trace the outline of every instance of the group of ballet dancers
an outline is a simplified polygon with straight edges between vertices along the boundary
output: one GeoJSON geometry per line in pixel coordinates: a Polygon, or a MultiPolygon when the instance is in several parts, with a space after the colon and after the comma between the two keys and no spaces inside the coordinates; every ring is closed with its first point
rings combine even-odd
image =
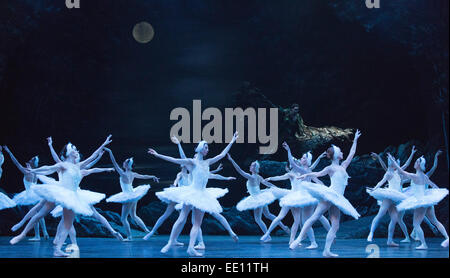
{"type": "MultiPolygon", "coordinates": [[[[346,159],[339,147],[332,145],[313,162],[311,152],[304,153],[299,160],[293,156],[287,143],[282,144],[288,155],[286,173],[280,176],[265,178],[259,175],[260,165],[258,161],[251,162],[249,172],[243,171],[228,153],[238,137],[237,131],[230,142],[220,154],[211,158],[206,158],[209,151],[207,141],[198,142],[194,158],[187,158],[177,137],[170,138],[178,147],[180,159],[160,154],[150,147],[147,152],[154,157],[180,165],[180,171],[172,185],[155,194],[167,207],[150,232],[136,213],[137,203],[148,191],[151,185],[132,186],[134,179],[150,179],[159,183],[157,176],[139,174],[133,171],[133,158],[126,159],[121,166],[117,163],[112,151],[107,147],[112,141],[110,135],[92,155],[81,161],[79,152],[73,144],[67,143],[59,155],[54,151],[52,137],[47,138],[51,154],[55,162],[52,166],[40,166],[37,155],[24,165],[20,164],[7,146],[0,147],[0,175],[4,159],[2,149],[9,155],[12,161],[23,174],[25,190],[11,198],[0,192],[0,210],[20,206],[32,206],[21,221],[10,229],[15,232],[25,226],[21,233],[10,240],[10,244],[16,244],[25,238],[29,231],[34,228],[35,236],[29,240],[40,240],[40,227],[45,238],[49,238],[45,225],[44,217],[50,213],[55,217],[61,217],[54,240],[54,256],[67,257],[78,248],[73,223],[76,215],[91,216],[100,222],[119,241],[131,241],[132,236],[128,219],[129,215],[146,234],[143,240],[148,240],[176,209],[180,212],[172,228],[168,242],[160,251],[166,253],[175,246],[184,244],[177,240],[191,212],[192,225],[187,252],[190,256],[204,256],[199,250],[205,249],[201,227],[202,220],[205,212],[217,219],[229,233],[233,240],[238,241],[238,237],[222,214],[222,208],[217,199],[228,193],[228,189],[207,187],[208,179],[232,180],[236,177],[227,177],[217,174],[222,168],[221,163],[217,169],[210,171],[210,166],[218,162],[226,156],[238,173],[247,180],[246,187],[249,194],[236,205],[237,211],[253,210],[254,220],[262,231],[261,242],[269,242],[271,232],[278,226],[290,235],[289,249],[297,249],[306,236],[311,243],[306,249],[318,249],[312,226],[318,220],[327,231],[323,257],[339,256],[330,251],[338,230],[341,212],[358,219],[360,215],[344,195],[348,179],[347,170],[356,152],[357,143],[361,133],[357,129],[352,146],[346,159]],[[93,207],[105,198],[105,194],[82,189],[78,186],[84,176],[107,171],[118,172],[122,192],[108,197],[106,202],[122,203],[121,221],[125,230],[126,238],[113,228],[103,216],[93,207]],[[105,152],[109,154],[114,168],[92,168],[105,152]],[[278,200],[281,209],[277,217],[269,212],[268,205],[278,200]],[[332,162],[319,172],[312,172],[324,156],[332,162]],[[290,210],[294,221],[290,229],[281,222],[290,210]],[[271,182],[289,180],[291,189],[277,187],[271,182]],[[331,179],[331,185],[326,187],[319,178],[328,175],[331,179]],[[272,222],[268,228],[262,220],[263,215],[272,222]],[[71,243],[63,252],[62,247],[69,236],[71,243]],[[58,181],[48,176],[56,172],[58,181]],[[260,183],[267,187],[261,190],[260,183]],[[328,211],[328,217],[323,216],[328,211]]],[[[414,162],[414,173],[404,171],[410,164],[416,151],[414,146],[408,159],[402,166],[399,160],[388,154],[387,167],[379,155],[372,153],[372,157],[378,160],[386,172],[381,180],[375,187],[366,189],[367,193],[377,200],[380,208],[372,223],[367,241],[371,242],[375,231],[382,217],[388,212],[391,218],[388,229],[387,246],[398,246],[393,239],[396,223],[400,226],[405,236],[404,242],[411,242],[403,217],[406,210],[413,211],[413,231],[410,237],[421,242],[415,249],[427,249],[421,224],[424,219],[434,230],[438,230],[445,238],[441,245],[447,249],[449,241],[445,228],[436,218],[434,206],[448,195],[447,189],[437,187],[429,178],[437,167],[437,159],[440,153],[436,153],[433,168],[427,172],[423,155],[414,162]],[[403,188],[405,182],[410,182],[410,187],[403,188]]]]}

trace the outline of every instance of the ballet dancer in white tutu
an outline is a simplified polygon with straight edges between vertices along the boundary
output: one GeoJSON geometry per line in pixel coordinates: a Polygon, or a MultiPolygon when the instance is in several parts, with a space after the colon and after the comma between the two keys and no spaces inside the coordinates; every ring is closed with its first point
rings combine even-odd
{"type": "Polygon", "coordinates": [[[202,256],[202,254],[194,249],[194,245],[197,238],[202,221],[205,212],[212,213],[222,213],[222,207],[216,199],[225,195],[228,191],[227,189],[215,188],[206,188],[207,183],[210,176],[209,167],[223,158],[228,152],[238,136],[237,131],[233,136],[231,141],[223,151],[218,155],[209,159],[204,159],[208,153],[209,149],[206,141],[201,141],[195,150],[197,154],[194,159],[180,159],[158,154],[155,150],[150,148],[148,153],[158,158],[177,164],[186,166],[191,173],[191,185],[180,187],[173,187],[165,188],[163,191],[155,193],[159,198],[183,204],[179,216],[172,229],[168,243],[161,250],[162,254],[168,252],[175,243],[186,221],[188,215],[191,210],[194,215],[194,222],[191,229],[189,245],[187,251],[190,256],[202,256]]]}
{"type": "MultiPolygon", "coordinates": [[[[304,154],[300,160],[295,159],[292,155],[290,148],[285,141],[282,145],[286,152],[287,150],[289,163],[293,167],[287,173],[281,176],[271,177],[267,178],[268,181],[274,181],[289,180],[291,184],[291,189],[285,196],[281,197],[280,202],[281,209],[279,214],[274,220],[265,234],[261,237],[260,241],[266,241],[270,236],[271,232],[276,226],[287,214],[290,210],[294,219],[294,222],[291,228],[291,233],[289,243],[290,245],[294,240],[300,224],[304,224],[309,217],[313,214],[315,208],[318,203],[317,199],[312,197],[302,186],[303,182],[312,181],[320,184],[324,184],[316,177],[308,178],[303,181],[299,179],[300,175],[312,172],[312,171],[318,164],[321,158],[325,156],[325,153],[321,154],[313,164],[312,161],[312,154],[309,152],[304,154]]],[[[312,227],[307,233],[311,243],[306,249],[313,249],[318,248],[312,227]]],[[[330,229],[329,221],[322,215],[319,220],[327,231],[330,229]]]]}
{"type": "MultiPolygon", "coordinates": [[[[6,195],[1,192],[0,193],[0,210],[1,210],[14,207],[16,206],[16,203],[6,195]]],[[[2,168],[2,166],[4,162],[4,156],[2,152],[2,146],[0,146],[0,179],[1,179],[3,171],[2,168]]]]}
{"type": "Polygon", "coordinates": [[[120,177],[119,180],[122,191],[106,199],[107,202],[113,202],[122,204],[121,221],[126,232],[126,237],[125,241],[132,241],[132,236],[130,226],[128,219],[129,215],[136,222],[141,229],[147,233],[150,232],[140,217],[138,217],[136,213],[137,209],[137,204],[140,199],[145,196],[150,188],[148,184],[135,187],[132,186],[134,179],[150,179],[156,182],[160,182],[156,176],[150,175],[143,175],[132,171],[134,162],[133,158],[129,158],[124,161],[121,168],[116,161],[112,152],[109,148],[104,148],[109,154],[113,165],[120,177]]]}
{"type": "MultiPolygon", "coordinates": [[[[110,224],[104,216],[103,216],[95,209],[93,204],[91,204],[91,209],[93,213],[91,217],[95,219],[101,223],[114,237],[121,241],[124,240],[122,236],[118,231],[114,230],[110,224]]],[[[56,244],[58,240],[62,226],[64,222],[63,215],[63,209],[59,204],[56,208],[51,211],[52,217],[61,217],[53,243],[56,244]]],[[[65,160],[64,154],[59,157],[53,147],[52,136],[47,138],[49,148],[51,153],[52,157],[57,164],[65,160]]],[[[72,244],[67,247],[65,251],[73,251],[78,249],[76,238],[76,231],[73,225],[69,232],[69,236],[72,244]]],[[[79,188],[78,191],[81,197],[86,197],[87,200],[92,199],[90,195],[94,194],[93,199],[95,200],[97,195],[100,199],[100,196],[104,197],[104,194],[99,195],[99,193],[92,193],[92,191],[86,190],[79,188]]],[[[82,169],[86,170],[91,168],[100,160],[104,153],[104,148],[98,153],[97,157],[88,164],[85,164],[82,169]]],[[[58,172],[59,179],[61,179],[61,173],[58,172]]]]}
{"type": "Polygon", "coordinates": [[[310,177],[321,177],[326,175],[330,175],[331,185],[328,187],[321,184],[307,182],[303,183],[304,188],[315,198],[320,201],[313,214],[304,224],[297,239],[290,244],[290,249],[294,249],[298,247],[300,242],[304,239],[305,235],[315,222],[328,210],[331,229],[327,232],[325,247],[323,252],[323,256],[328,257],[334,257],[339,256],[330,251],[331,246],[334,241],[337,232],[339,228],[340,215],[341,211],[357,220],[360,216],[358,212],[344,196],[344,192],[347,185],[349,177],[346,170],[350,164],[356,152],[357,142],[361,134],[359,130],[357,130],[354,137],[353,143],[347,158],[342,163],[340,162],[343,158],[343,154],[339,147],[333,145],[327,151],[327,157],[332,160],[332,164],[326,167],[321,171],[309,173],[301,176],[301,180],[310,177]]]}
{"type": "Polygon", "coordinates": [[[411,192],[410,197],[400,202],[397,206],[397,211],[414,210],[413,223],[414,228],[416,231],[416,235],[420,238],[421,245],[417,246],[416,249],[428,249],[427,245],[425,241],[423,230],[420,226],[426,214],[429,219],[438,229],[445,238],[441,245],[445,248],[448,235],[444,227],[431,212],[431,208],[438,203],[448,195],[448,190],[444,188],[440,188],[434,183],[433,183],[425,173],[426,160],[423,156],[417,159],[414,166],[416,173],[410,173],[405,171],[400,167],[392,156],[393,155],[388,154],[389,159],[398,172],[411,180],[411,192]],[[432,188],[427,190],[426,186],[428,183],[432,188]]]}
{"type": "MultiPolygon", "coordinates": [[[[171,201],[164,199],[160,200],[167,203],[167,207],[165,211],[161,217],[157,221],[149,234],[144,237],[144,240],[148,240],[157,230],[172,213],[176,209],[181,209],[182,205],[171,201]]],[[[181,165],[181,171],[177,175],[175,180],[171,187],[182,186],[186,186],[190,184],[191,178],[190,174],[185,166],[181,165]]],[[[235,242],[238,242],[238,237],[234,232],[225,217],[220,213],[212,213],[211,215],[218,220],[227,231],[235,242]]],[[[222,164],[218,165],[217,169],[210,171],[209,179],[226,180],[234,180],[234,177],[224,177],[215,173],[222,171],[222,164]]],[[[198,235],[198,243],[193,247],[196,249],[205,249],[205,245],[203,240],[202,231],[200,227],[198,235]]],[[[174,136],[171,138],[173,143],[177,144],[181,159],[182,158],[186,158],[186,156],[179,140],[174,136]]],[[[183,246],[184,244],[176,240],[174,245],[183,246]]],[[[194,214],[192,214],[192,224],[194,219],[194,214]]]]}
{"type": "MultiPolygon", "coordinates": [[[[41,198],[31,189],[31,185],[36,184],[38,179],[37,180],[37,175],[30,173],[26,170],[38,167],[39,160],[38,156],[34,156],[27,164],[26,162],[26,167],[22,166],[15,157],[12,153],[7,146],[4,146],[5,151],[9,154],[11,159],[15,165],[22,173],[24,175],[23,180],[25,190],[13,196],[13,201],[19,206],[33,206],[40,202],[41,198]]],[[[49,235],[47,231],[45,221],[43,217],[34,227],[35,235],[34,237],[29,239],[31,241],[38,241],[41,239],[40,234],[40,226],[43,234],[44,239],[49,239],[49,235]]]]}
{"type": "MultiPolygon", "coordinates": [[[[252,162],[249,169],[251,173],[247,173],[241,169],[238,165],[232,158],[228,153],[226,158],[231,162],[233,166],[240,175],[247,179],[246,185],[247,191],[249,195],[241,200],[236,206],[238,211],[253,210],[254,219],[258,226],[259,226],[263,233],[266,233],[267,227],[262,220],[263,208],[266,207],[277,199],[274,195],[271,190],[261,191],[260,186],[261,183],[270,188],[275,186],[267,181],[259,175],[260,164],[256,161],[252,162]]],[[[267,241],[271,240],[269,238],[267,241]]],[[[269,220],[276,219],[274,218],[269,220]]]]}
{"type": "MultiPolygon", "coordinates": [[[[391,247],[395,247],[399,246],[393,239],[396,224],[398,223],[402,230],[406,238],[401,242],[410,242],[409,236],[406,225],[403,221],[403,213],[400,215],[395,206],[408,196],[402,192],[402,178],[390,161],[388,159],[388,168],[381,181],[373,188],[366,188],[367,193],[377,200],[379,202],[380,208],[377,214],[373,219],[367,241],[372,242],[375,230],[384,216],[388,211],[391,219],[388,228],[388,232],[387,245],[391,247]],[[381,188],[385,183],[389,184],[387,188],[381,188]]],[[[401,169],[405,169],[409,166],[416,151],[415,147],[413,146],[409,157],[401,169]]],[[[381,158],[372,152],[372,157],[375,157],[381,160],[381,158]]],[[[396,159],[397,163],[400,164],[400,160],[396,159]]]]}
{"type": "Polygon", "coordinates": [[[32,173],[37,174],[50,174],[53,172],[59,172],[61,178],[58,182],[51,179],[47,179],[37,176],[44,183],[31,185],[31,189],[45,201],[41,209],[30,220],[22,232],[17,236],[11,239],[10,243],[15,244],[22,240],[33,226],[43,217],[46,215],[58,205],[63,206],[63,217],[64,221],[54,252],[54,256],[70,256],[70,254],[63,252],[61,248],[66,239],[70,229],[72,228],[74,218],[76,214],[91,216],[93,212],[90,206],[104,199],[104,194],[93,192],[82,197],[78,189],[82,178],[93,173],[98,173],[106,171],[114,171],[113,167],[103,169],[97,168],[86,170],[80,169],[94,160],[104,147],[110,143],[111,136],[108,136],[104,143],[86,160],[78,163],[79,153],[75,146],[69,143],[63,148],[64,161],[51,166],[43,166],[39,168],[27,170],[32,173]]]}

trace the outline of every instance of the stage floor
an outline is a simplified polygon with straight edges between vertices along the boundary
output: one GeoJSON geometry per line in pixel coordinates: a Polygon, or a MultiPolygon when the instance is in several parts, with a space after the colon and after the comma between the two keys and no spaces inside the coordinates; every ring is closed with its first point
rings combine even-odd
{"type": "MultiPolygon", "coordinates": [[[[305,250],[309,243],[305,240],[304,245],[293,251],[288,248],[288,237],[276,236],[272,237],[272,242],[261,244],[258,236],[240,236],[238,244],[226,236],[204,236],[206,247],[205,258],[321,258],[324,242],[324,238],[317,238],[319,248],[314,250],[305,250]]],[[[160,253],[160,249],[167,243],[168,235],[153,236],[149,241],[144,241],[140,237],[130,242],[120,242],[112,238],[78,238],[78,244],[80,249],[79,258],[182,258],[187,257],[186,246],[174,248],[166,254],[160,253]]],[[[332,247],[332,252],[339,254],[341,258],[365,258],[379,254],[379,258],[449,258],[449,249],[444,249],[439,244],[444,240],[440,238],[427,238],[428,250],[415,250],[414,248],[419,243],[402,244],[398,247],[386,247],[386,239],[382,238],[375,239],[370,245],[365,239],[341,239],[337,238],[335,243],[332,247]]],[[[9,244],[10,237],[0,237],[0,258],[52,258],[53,249],[52,240],[33,242],[25,240],[13,246],[9,244]]],[[[189,236],[181,236],[179,240],[187,245],[189,236]]],[[[74,254],[76,258],[79,254],[74,254]]]]}

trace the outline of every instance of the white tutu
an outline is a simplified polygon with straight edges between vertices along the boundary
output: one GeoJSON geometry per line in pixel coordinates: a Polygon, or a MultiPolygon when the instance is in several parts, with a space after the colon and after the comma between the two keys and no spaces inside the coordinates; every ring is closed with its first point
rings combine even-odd
{"type": "Polygon", "coordinates": [[[279,199],[285,196],[291,192],[291,191],[292,190],[283,188],[275,187],[269,187],[271,188],[267,188],[260,191],[263,192],[270,192],[274,195],[276,199],[279,199]]]}
{"type": "Polygon", "coordinates": [[[6,195],[0,192],[0,210],[1,210],[14,207],[16,206],[16,203],[6,195]]]}
{"type": "Polygon", "coordinates": [[[29,206],[34,205],[41,201],[42,200],[33,190],[29,189],[27,190],[25,190],[15,195],[14,194],[13,200],[17,205],[22,206],[29,206]]]}
{"type": "Polygon", "coordinates": [[[106,199],[107,202],[125,203],[134,202],[140,200],[143,196],[147,194],[148,190],[150,189],[150,185],[142,185],[140,186],[135,187],[137,188],[133,188],[133,191],[127,192],[121,192],[117,194],[113,195],[106,199]]]}
{"type": "Polygon", "coordinates": [[[393,201],[394,203],[398,203],[404,200],[409,197],[406,194],[393,189],[387,188],[379,188],[377,189],[372,191],[366,190],[366,192],[374,198],[380,201],[387,199],[393,201]]]}
{"type": "Polygon", "coordinates": [[[433,206],[437,204],[449,194],[448,190],[443,188],[437,189],[426,189],[423,195],[415,195],[411,196],[404,200],[399,204],[397,206],[398,211],[408,210],[423,207],[428,207],[433,206]]]}
{"type": "Polygon", "coordinates": [[[263,207],[273,202],[277,199],[273,194],[271,191],[261,191],[260,193],[248,196],[241,200],[236,206],[237,210],[241,211],[255,209],[261,207],[263,207]]]}
{"type": "MultiPolygon", "coordinates": [[[[78,189],[78,193],[80,197],[86,201],[89,205],[94,205],[98,203],[106,197],[105,194],[91,191],[88,190],[78,189]]],[[[56,208],[51,211],[52,216],[56,218],[61,216],[63,212],[63,209],[59,204],[56,208]]]]}
{"type": "Polygon", "coordinates": [[[315,198],[321,201],[327,201],[331,203],[340,209],[344,213],[351,216],[357,220],[360,216],[356,210],[346,198],[332,189],[324,185],[308,182],[303,182],[303,187],[315,198]]]}
{"type": "Polygon", "coordinates": [[[223,196],[228,193],[228,189],[214,188],[196,189],[192,186],[183,186],[181,187],[172,187],[166,188],[162,191],[156,193],[156,195],[161,201],[168,202],[175,202],[179,204],[185,204],[190,205],[202,211],[210,213],[222,213],[222,208],[217,199],[223,196]]]}
{"type": "Polygon", "coordinates": [[[295,190],[297,191],[292,191],[285,196],[280,199],[280,205],[281,207],[285,206],[290,207],[296,207],[300,208],[318,204],[318,200],[310,195],[306,190],[295,190]]]}

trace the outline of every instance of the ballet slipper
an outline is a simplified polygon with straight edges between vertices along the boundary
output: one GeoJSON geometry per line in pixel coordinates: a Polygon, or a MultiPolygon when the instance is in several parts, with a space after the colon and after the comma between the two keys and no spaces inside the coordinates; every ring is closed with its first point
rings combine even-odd
{"type": "Polygon", "coordinates": [[[428,249],[427,245],[426,244],[422,244],[414,249],[419,250],[424,250],[428,249]]]}
{"type": "Polygon", "coordinates": [[[166,253],[172,248],[173,244],[170,242],[168,242],[161,250],[160,252],[162,253],[166,253]]]}
{"type": "Polygon", "coordinates": [[[318,248],[318,244],[316,242],[312,242],[310,246],[306,247],[306,249],[317,249],[318,248]]]}
{"type": "Polygon", "coordinates": [[[22,240],[23,240],[24,236],[20,235],[19,235],[15,237],[10,240],[10,244],[12,245],[16,244],[22,240]]]}
{"type": "Polygon", "coordinates": [[[387,246],[392,247],[397,247],[400,245],[398,244],[393,241],[388,241],[387,244],[387,246]]]}
{"type": "Polygon", "coordinates": [[[340,255],[330,252],[332,251],[323,251],[323,257],[330,257],[328,258],[333,257],[337,257],[340,255]]]}
{"type": "Polygon", "coordinates": [[[27,240],[30,241],[39,241],[42,239],[39,237],[35,237],[37,236],[34,237],[27,240]]]}
{"type": "Polygon", "coordinates": [[[194,249],[195,248],[188,248],[187,253],[190,255],[188,256],[192,256],[199,257],[204,255],[202,254],[194,249]]]}
{"type": "Polygon", "coordinates": [[[202,242],[200,243],[195,246],[194,245],[194,249],[200,250],[204,250],[206,248],[204,242],[202,242]]]}
{"type": "Polygon", "coordinates": [[[53,255],[55,257],[68,257],[71,255],[68,253],[66,253],[58,249],[55,249],[53,255]]]}
{"type": "Polygon", "coordinates": [[[151,233],[147,233],[143,238],[143,240],[147,240],[152,236],[153,236],[154,233],[150,232],[151,233]]]}
{"type": "Polygon", "coordinates": [[[369,242],[372,242],[373,240],[373,234],[369,234],[367,238],[368,243],[369,242]]]}
{"type": "Polygon", "coordinates": [[[184,243],[176,241],[175,244],[177,246],[184,246],[184,243]]]}
{"type": "Polygon", "coordinates": [[[299,247],[300,242],[296,240],[294,240],[289,246],[290,249],[293,250],[294,250],[299,247]]]}
{"type": "Polygon", "coordinates": [[[124,240],[123,236],[118,232],[116,230],[113,234],[114,237],[120,241],[124,241],[124,240]]]}
{"type": "Polygon", "coordinates": [[[265,235],[261,236],[260,241],[265,242],[267,242],[268,238],[270,238],[270,235],[268,234],[263,234],[265,235]]]}
{"type": "Polygon", "coordinates": [[[448,238],[441,243],[441,247],[446,248],[450,247],[449,246],[449,238],[448,238]]]}
{"type": "Polygon", "coordinates": [[[234,235],[231,235],[232,239],[236,242],[238,242],[239,239],[237,235],[236,234],[232,234],[234,235]]]}
{"type": "Polygon", "coordinates": [[[79,249],[78,245],[74,244],[70,244],[66,247],[65,251],[68,252],[80,251],[79,250],[79,249]]]}
{"type": "Polygon", "coordinates": [[[406,238],[402,240],[401,239],[401,243],[410,243],[411,241],[409,237],[406,238]]]}
{"type": "Polygon", "coordinates": [[[20,229],[22,225],[19,223],[15,225],[11,228],[11,231],[15,232],[16,231],[20,229]]]}

